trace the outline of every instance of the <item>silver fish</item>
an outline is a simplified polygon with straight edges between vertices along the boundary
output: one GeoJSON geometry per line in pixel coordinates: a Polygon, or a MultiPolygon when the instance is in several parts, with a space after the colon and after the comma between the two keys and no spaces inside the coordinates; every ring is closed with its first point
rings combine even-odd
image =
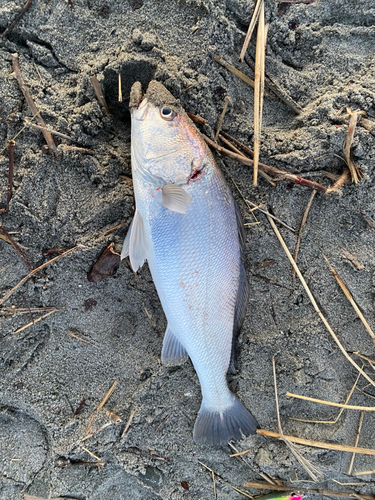
{"type": "Polygon", "coordinates": [[[136,212],[123,246],[122,258],[129,256],[132,268],[136,271],[147,261],[168,322],[162,349],[162,364],[179,364],[189,356],[199,377],[202,394],[202,402],[193,433],[195,442],[214,445],[224,445],[232,438],[237,439],[255,432],[258,425],[255,419],[228,388],[226,377],[228,370],[233,371],[234,364],[231,358],[235,338],[243,322],[248,294],[248,287],[242,257],[244,238],[242,219],[233,196],[203,139],[175,98],[158,82],[152,80],[144,97],[139,81],[132,86],[130,100],[131,122],[131,153],[136,212]]]}

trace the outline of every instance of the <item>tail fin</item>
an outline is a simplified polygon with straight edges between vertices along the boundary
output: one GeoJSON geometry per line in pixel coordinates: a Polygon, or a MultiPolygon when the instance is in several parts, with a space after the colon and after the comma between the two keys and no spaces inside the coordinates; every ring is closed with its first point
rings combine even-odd
{"type": "Polygon", "coordinates": [[[228,408],[223,412],[215,412],[206,408],[203,401],[195,424],[193,434],[195,442],[208,445],[217,446],[226,445],[230,439],[234,439],[238,440],[242,439],[243,435],[248,436],[255,433],[259,425],[256,420],[240,401],[234,395],[233,405],[228,408]]]}

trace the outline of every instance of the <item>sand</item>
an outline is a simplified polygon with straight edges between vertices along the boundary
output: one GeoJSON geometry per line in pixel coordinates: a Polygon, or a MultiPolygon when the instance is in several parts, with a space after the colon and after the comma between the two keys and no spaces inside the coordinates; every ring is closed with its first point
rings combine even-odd
{"type": "MultiPolygon", "coordinates": [[[[119,253],[135,208],[131,182],[119,176],[130,176],[130,118],[127,107],[131,85],[138,80],[145,86],[153,78],[163,83],[180,100],[186,111],[204,116],[209,124],[201,129],[212,138],[227,95],[230,101],[223,129],[251,147],[253,131],[253,90],[215,62],[216,53],[253,78],[250,68],[237,62],[254,5],[244,0],[119,1],[111,0],[34,0],[29,11],[0,45],[0,149],[23,127],[25,117],[32,117],[12,70],[11,53],[18,53],[23,76],[47,126],[69,136],[71,140],[55,137],[59,158],[50,155],[41,131],[28,127],[16,138],[13,195],[8,213],[1,216],[1,222],[36,267],[57,255],[43,255],[42,250],[54,248],[65,250],[82,245],[36,274],[1,304],[0,385],[0,500],[21,500],[25,494],[47,499],[59,497],[87,500],[214,499],[212,476],[197,460],[215,470],[218,500],[246,498],[231,486],[255,496],[258,491],[243,487],[244,481],[264,481],[261,473],[298,485],[368,493],[374,492],[374,476],[347,476],[351,454],[305,447],[302,452],[325,476],[314,485],[284,443],[256,435],[234,445],[240,450],[250,449],[245,461],[230,457],[230,447],[217,450],[196,445],[191,436],[201,397],[198,379],[190,362],[172,369],[159,365],[166,320],[146,264],[136,277],[123,261],[115,275],[93,284],[86,275],[101,252],[111,242],[119,253]],[[111,422],[105,411],[116,412],[121,422],[112,423],[81,443],[91,416],[115,380],[118,384],[103,408],[96,412],[90,433],[111,422]],[[27,308],[55,307],[60,310],[16,334],[16,330],[32,321],[27,308]],[[111,112],[108,116],[94,94],[89,77],[97,75],[111,112]],[[79,464],[96,461],[82,446],[106,463],[102,468],[79,464]],[[122,78],[123,103],[118,103],[118,72],[122,78]],[[66,149],[62,144],[93,150],[94,154],[66,149]],[[98,238],[99,234],[119,224],[119,228],[98,238]],[[124,430],[130,415],[134,415],[125,436],[124,430]]],[[[345,167],[342,149],[348,127],[346,108],[365,111],[369,120],[375,121],[375,8],[372,0],[318,1],[308,4],[279,4],[266,0],[266,20],[269,24],[266,71],[304,110],[299,116],[278,99],[265,96],[260,161],[331,186],[322,169],[340,175],[345,167]]],[[[246,226],[246,264],[251,292],[245,321],[239,341],[239,373],[230,379],[231,386],[265,429],[277,431],[271,358],[275,355],[281,420],[285,434],[354,446],[361,412],[345,410],[336,424],[303,423],[289,419],[335,420],[339,409],[286,397],[286,391],[343,403],[358,374],[344,357],[315,312],[299,280],[292,279],[292,269],[265,215],[255,212],[258,223],[246,226]]],[[[364,175],[358,185],[345,185],[341,195],[316,195],[304,228],[298,262],[314,296],[345,349],[375,359],[374,344],[329,271],[323,252],[343,279],[374,330],[375,253],[375,232],[374,147],[375,136],[358,124],[352,147],[353,159],[364,175]],[[342,255],[346,249],[365,267],[360,270],[342,255]]],[[[269,210],[297,231],[312,190],[280,181],[275,188],[262,179],[253,187],[251,169],[216,155],[248,224],[256,222],[229,178],[233,178],[245,198],[269,210]]],[[[11,245],[0,239],[0,269],[1,297],[27,275],[30,270],[11,245]]],[[[3,0],[0,9],[0,33],[8,26],[24,3],[20,0],[3,0]]],[[[358,446],[375,448],[374,414],[366,411],[358,446]]],[[[9,156],[5,150],[0,157],[1,208],[5,206],[9,156]]],[[[356,455],[353,472],[375,469],[375,457],[356,455]]],[[[373,407],[371,398],[356,390],[349,403],[373,407]]],[[[278,226],[290,250],[294,251],[297,234],[278,226]]],[[[255,55],[254,37],[247,54],[255,55]]],[[[49,311],[35,311],[34,320],[49,311]]],[[[373,370],[367,363],[364,370],[373,377],[373,370]]],[[[361,389],[367,384],[362,377],[357,384],[361,389]]],[[[371,385],[364,390],[374,395],[371,385]]]]}

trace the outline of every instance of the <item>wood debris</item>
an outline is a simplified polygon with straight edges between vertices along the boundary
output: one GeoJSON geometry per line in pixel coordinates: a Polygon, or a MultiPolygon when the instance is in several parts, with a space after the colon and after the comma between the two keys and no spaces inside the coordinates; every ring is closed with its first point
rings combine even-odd
{"type": "Polygon", "coordinates": [[[343,258],[349,261],[354,265],[357,270],[361,270],[365,268],[365,266],[359,262],[355,254],[351,254],[350,252],[346,250],[342,250],[342,254],[343,258]]]}
{"type": "Polygon", "coordinates": [[[347,164],[351,174],[352,182],[358,184],[361,173],[357,166],[355,165],[350,151],[354,136],[355,130],[357,124],[358,116],[364,113],[363,111],[356,111],[352,112],[348,107],[347,112],[350,117],[349,121],[348,132],[343,146],[343,150],[347,164]]]}
{"type": "Polygon", "coordinates": [[[17,23],[21,20],[24,15],[29,9],[32,3],[32,0],[26,0],[26,1],[23,7],[11,24],[10,24],[0,36],[0,38],[4,38],[13,30],[17,23]]]}
{"type": "Polygon", "coordinates": [[[104,108],[107,115],[109,115],[110,111],[107,104],[103,93],[99,82],[95,74],[94,76],[90,77],[90,82],[92,85],[95,92],[97,98],[100,103],[104,108]]]}
{"type": "Polygon", "coordinates": [[[35,103],[27,86],[26,85],[22,75],[19,61],[19,57],[17,53],[15,53],[10,56],[12,57],[13,69],[21,90],[33,115],[40,126],[47,130],[41,130],[44,136],[48,146],[51,152],[56,156],[57,154],[57,149],[53,139],[52,134],[48,130],[43,119],[40,115],[35,103]]]}

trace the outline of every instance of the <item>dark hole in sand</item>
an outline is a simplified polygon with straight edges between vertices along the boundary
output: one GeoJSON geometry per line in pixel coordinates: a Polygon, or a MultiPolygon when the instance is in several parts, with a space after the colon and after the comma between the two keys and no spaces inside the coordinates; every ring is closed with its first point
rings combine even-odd
{"type": "Polygon", "coordinates": [[[127,127],[130,127],[130,120],[129,105],[130,91],[133,84],[137,81],[141,82],[143,90],[146,91],[148,84],[154,77],[157,66],[145,60],[132,60],[127,62],[121,67],[120,71],[108,68],[104,71],[104,77],[103,88],[106,101],[110,111],[115,121],[120,122],[127,127]],[[119,93],[119,71],[121,76],[122,103],[118,101],[119,93]]]}

